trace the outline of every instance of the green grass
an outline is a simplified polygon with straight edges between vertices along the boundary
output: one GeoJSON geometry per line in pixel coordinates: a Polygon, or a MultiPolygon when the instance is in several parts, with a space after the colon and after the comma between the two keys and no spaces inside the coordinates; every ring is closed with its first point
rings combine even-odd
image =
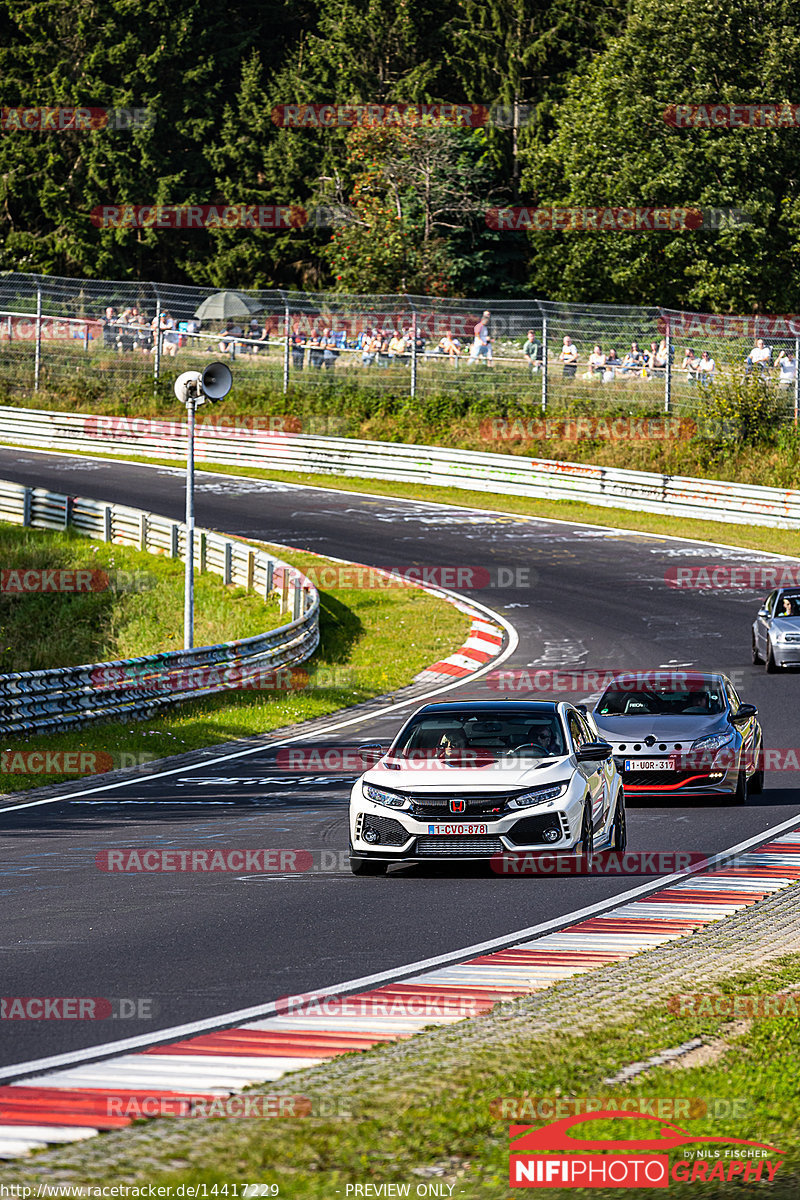
{"type": "MultiPolygon", "coordinates": [[[[51,532],[0,523],[0,562],[6,574],[4,590],[0,592],[0,673],[69,666],[157,653],[183,647],[184,567],[182,561],[88,538],[74,531],[51,532]],[[26,592],[17,590],[22,584],[10,573],[32,571],[93,571],[93,590],[74,592],[26,592]]],[[[200,645],[249,637],[289,621],[290,616],[279,612],[277,599],[268,603],[240,587],[228,587],[214,574],[196,574],[196,642],[200,645]]],[[[68,575],[49,580],[47,586],[73,585],[68,575]]]]}
{"type": "MultiPolygon", "coordinates": [[[[337,589],[321,592],[320,647],[307,665],[308,681],[300,677],[301,686],[288,691],[239,691],[189,703],[155,720],[103,723],[64,733],[3,738],[3,749],[74,751],[111,755],[115,767],[140,765],[161,757],[260,734],[323,715],[397,689],[411,682],[415,674],[463,644],[470,620],[450,604],[412,587],[389,590],[337,589]]],[[[64,774],[41,775],[0,773],[0,791],[13,792],[70,778],[64,774]]],[[[280,551],[281,556],[302,570],[329,566],[329,560],[313,555],[280,551]]]]}

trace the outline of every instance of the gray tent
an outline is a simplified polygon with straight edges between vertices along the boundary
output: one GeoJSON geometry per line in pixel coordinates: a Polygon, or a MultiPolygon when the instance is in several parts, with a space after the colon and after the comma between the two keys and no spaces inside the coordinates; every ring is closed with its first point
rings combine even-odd
{"type": "Polygon", "coordinates": [[[202,320],[213,321],[247,317],[262,311],[264,306],[258,300],[234,291],[221,291],[206,298],[196,310],[194,315],[202,320]]]}

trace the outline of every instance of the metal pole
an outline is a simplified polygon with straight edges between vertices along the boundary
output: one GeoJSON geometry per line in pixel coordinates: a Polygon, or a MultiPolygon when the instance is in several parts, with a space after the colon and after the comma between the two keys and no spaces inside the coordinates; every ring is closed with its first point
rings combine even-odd
{"type": "Polygon", "coordinates": [[[283,394],[287,394],[289,383],[290,343],[290,315],[288,303],[287,303],[284,310],[285,328],[285,340],[283,370],[283,394]]]}
{"type": "Polygon", "coordinates": [[[412,344],[411,367],[411,385],[410,394],[413,399],[416,395],[417,381],[417,318],[416,309],[412,313],[412,344]]]}
{"type": "Polygon", "coordinates": [[[42,294],[40,285],[37,289],[36,328],[35,355],[34,372],[34,390],[39,391],[41,363],[41,342],[42,320],[42,294]]]}
{"type": "Polygon", "coordinates": [[[795,337],[795,348],[794,352],[795,362],[794,395],[794,424],[797,428],[800,408],[800,372],[798,372],[798,364],[800,356],[800,337],[795,337]]]}
{"type": "Polygon", "coordinates": [[[160,297],[156,298],[156,319],[154,343],[154,389],[158,385],[160,372],[161,352],[161,310],[160,297]]]}
{"type": "Polygon", "coordinates": [[[542,373],[541,396],[541,406],[542,412],[546,412],[548,399],[548,326],[546,313],[542,319],[542,373]]]}
{"type": "Polygon", "coordinates": [[[671,386],[672,362],[671,364],[672,351],[670,327],[668,322],[666,332],[666,356],[665,376],[664,413],[669,414],[671,410],[671,386]]]}
{"type": "Polygon", "coordinates": [[[88,321],[85,321],[84,326],[84,350],[87,354],[89,350],[89,325],[88,321]]]}
{"type": "Polygon", "coordinates": [[[186,550],[185,573],[184,624],[184,649],[193,648],[194,621],[194,503],[193,499],[195,411],[196,400],[194,396],[190,396],[186,403],[188,421],[187,428],[186,509],[186,550]]]}

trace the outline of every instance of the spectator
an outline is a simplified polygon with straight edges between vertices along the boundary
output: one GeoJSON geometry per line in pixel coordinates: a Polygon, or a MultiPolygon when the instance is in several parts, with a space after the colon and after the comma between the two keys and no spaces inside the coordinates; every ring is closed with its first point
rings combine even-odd
{"type": "Polygon", "coordinates": [[[563,364],[563,378],[574,378],[577,370],[578,356],[578,352],[577,348],[569,335],[564,335],[562,348],[558,357],[563,364]]]}
{"type": "Polygon", "coordinates": [[[395,331],[389,343],[388,350],[388,355],[390,359],[395,359],[401,363],[405,362],[405,357],[407,349],[407,344],[405,336],[399,331],[395,331]]]}
{"type": "Polygon", "coordinates": [[[150,328],[145,316],[138,312],[132,324],[133,336],[133,350],[147,353],[152,346],[152,336],[150,328]]]}
{"type": "Polygon", "coordinates": [[[661,346],[653,340],[650,344],[649,352],[645,356],[649,376],[652,377],[665,371],[667,358],[666,347],[666,343],[662,341],[661,346]]]}
{"type": "Polygon", "coordinates": [[[795,382],[797,374],[797,364],[793,353],[781,350],[776,363],[779,369],[779,377],[778,384],[780,389],[787,389],[793,386],[795,382]]]}
{"type": "Polygon", "coordinates": [[[697,372],[700,361],[695,354],[694,350],[690,347],[685,352],[684,358],[680,368],[687,371],[687,382],[691,384],[695,383],[697,379],[697,372]]]}
{"type": "Polygon", "coordinates": [[[194,317],[186,321],[187,341],[188,344],[194,346],[198,343],[198,337],[201,327],[201,322],[198,318],[194,317]]]}
{"type": "Polygon", "coordinates": [[[614,380],[617,372],[620,368],[621,363],[617,356],[615,349],[611,348],[606,356],[606,360],[603,378],[603,382],[610,382],[614,380]]]}
{"type": "Polygon", "coordinates": [[[771,349],[765,346],[763,339],[758,338],[754,346],[749,353],[745,361],[745,374],[749,375],[755,367],[762,375],[768,371],[771,366],[771,349]]]}
{"type": "Polygon", "coordinates": [[[527,339],[523,347],[523,355],[528,365],[528,371],[530,377],[541,368],[542,357],[542,349],[536,338],[535,330],[528,330],[527,339]]]}
{"type": "MultiPolygon", "coordinates": [[[[308,340],[309,350],[309,366],[312,368],[321,369],[324,360],[323,337],[318,330],[314,330],[308,340]]],[[[326,330],[323,332],[327,333],[330,331],[326,330]]]]}
{"type": "Polygon", "coordinates": [[[588,377],[598,377],[602,380],[606,362],[606,355],[602,353],[600,345],[595,345],[588,359],[588,366],[589,368],[588,377]]]}
{"type": "Polygon", "coordinates": [[[707,386],[713,379],[716,367],[714,360],[710,356],[708,351],[704,349],[697,367],[697,379],[702,385],[707,386]]]}
{"type": "Polygon", "coordinates": [[[177,328],[176,323],[169,312],[163,312],[161,319],[162,345],[165,354],[174,358],[177,354],[179,348],[180,336],[177,328]]]}
{"type": "Polygon", "coordinates": [[[252,354],[257,354],[261,352],[268,353],[270,337],[270,328],[266,320],[261,325],[257,320],[253,319],[250,324],[250,348],[252,354]]]}
{"type": "Polygon", "coordinates": [[[103,332],[103,348],[109,350],[116,350],[116,309],[111,305],[109,305],[100,322],[103,332]]]}
{"type": "Polygon", "coordinates": [[[323,331],[321,342],[323,349],[323,363],[326,369],[333,369],[339,356],[338,342],[336,336],[332,333],[331,329],[326,327],[323,331]]]}
{"type": "Polygon", "coordinates": [[[425,357],[427,340],[418,328],[413,338],[414,351],[417,358],[425,357]]]}
{"type": "Polygon", "coordinates": [[[376,356],[381,346],[381,339],[377,329],[374,329],[370,332],[365,332],[362,344],[362,362],[364,366],[370,366],[375,362],[376,356]]]}
{"type": "Polygon", "coordinates": [[[492,339],[489,334],[489,323],[491,315],[487,309],[482,315],[481,319],[475,326],[473,332],[474,338],[469,357],[469,363],[477,362],[479,357],[485,358],[487,366],[492,364],[492,339]]]}
{"type": "Polygon", "coordinates": [[[627,375],[641,372],[645,366],[645,359],[644,355],[638,346],[638,342],[633,342],[629,350],[623,358],[621,370],[621,375],[627,375]]]}
{"type": "Polygon", "coordinates": [[[444,335],[438,344],[436,353],[440,355],[446,355],[455,367],[461,349],[459,340],[453,338],[451,329],[447,329],[444,335]]]}
{"type": "Polygon", "coordinates": [[[220,341],[218,345],[220,352],[224,352],[229,351],[232,346],[235,346],[237,339],[243,338],[243,330],[241,326],[235,323],[232,319],[228,319],[220,341]]]}
{"type": "Polygon", "coordinates": [[[294,320],[292,327],[292,331],[290,335],[290,347],[292,359],[292,365],[295,370],[304,370],[305,346],[305,338],[300,329],[300,321],[294,320]]]}

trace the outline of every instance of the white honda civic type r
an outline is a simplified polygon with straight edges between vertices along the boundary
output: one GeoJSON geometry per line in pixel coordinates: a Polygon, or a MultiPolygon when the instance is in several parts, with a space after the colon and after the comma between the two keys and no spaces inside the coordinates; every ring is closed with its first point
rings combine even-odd
{"type": "Polygon", "coordinates": [[[437,860],[488,859],[495,855],[547,851],[589,854],[598,850],[625,850],[626,836],[623,786],[608,744],[600,740],[591,718],[568,703],[506,700],[470,701],[428,704],[413,714],[386,751],[380,745],[362,746],[362,758],[374,764],[355,782],[350,799],[350,861],[353,874],[380,875],[392,864],[437,860]]]}

